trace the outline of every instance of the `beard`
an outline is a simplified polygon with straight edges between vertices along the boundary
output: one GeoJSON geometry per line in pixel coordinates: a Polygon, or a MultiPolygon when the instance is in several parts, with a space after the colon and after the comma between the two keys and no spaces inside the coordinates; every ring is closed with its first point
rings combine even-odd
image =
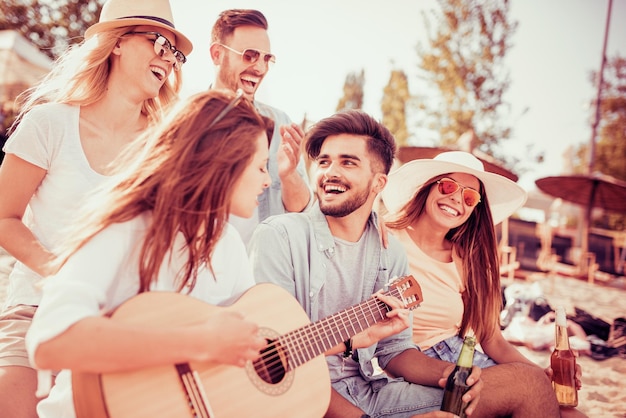
{"type": "Polygon", "coordinates": [[[318,197],[319,205],[321,211],[324,215],[339,218],[344,217],[352,213],[361,207],[367,202],[370,193],[371,185],[371,181],[367,186],[358,192],[351,198],[342,203],[330,204],[326,203],[318,197]]]}
{"type": "Polygon", "coordinates": [[[238,65],[232,65],[231,57],[227,55],[222,64],[217,71],[216,78],[222,88],[225,88],[234,92],[241,88],[244,92],[244,95],[248,100],[253,101],[257,89],[263,78],[257,83],[255,87],[245,86],[241,86],[240,83],[241,77],[248,73],[251,75],[256,77],[257,76],[247,71],[240,72],[241,69],[236,66],[238,65]],[[252,93],[248,90],[252,88],[252,93]]]}

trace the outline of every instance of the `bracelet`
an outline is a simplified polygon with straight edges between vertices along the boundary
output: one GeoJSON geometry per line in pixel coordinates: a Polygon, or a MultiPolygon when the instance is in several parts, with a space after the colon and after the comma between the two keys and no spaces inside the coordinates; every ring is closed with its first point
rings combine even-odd
{"type": "Polygon", "coordinates": [[[352,356],[353,352],[351,339],[349,339],[345,341],[344,342],[346,348],[343,354],[343,358],[346,359],[352,356]]]}

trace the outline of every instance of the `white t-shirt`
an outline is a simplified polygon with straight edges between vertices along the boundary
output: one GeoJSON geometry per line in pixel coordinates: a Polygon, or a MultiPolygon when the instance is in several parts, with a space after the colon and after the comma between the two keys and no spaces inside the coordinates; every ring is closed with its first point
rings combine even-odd
{"type": "MultiPolygon", "coordinates": [[[[99,174],[91,168],[82,148],[79,133],[80,107],[54,103],[37,106],[27,113],[5,145],[4,150],[7,154],[13,154],[22,159],[48,171],[30,200],[24,218],[24,222],[43,246],[52,251],[62,235],[65,228],[72,223],[81,207],[81,202],[84,196],[96,188],[109,177],[99,174]]],[[[5,307],[21,304],[38,306],[41,295],[35,284],[42,278],[18,260],[10,276],[5,307]]]]}
{"type": "Polygon", "coordinates": [[[234,215],[230,215],[229,219],[229,223],[231,224],[238,230],[243,241],[246,245],[250,240],[253,232],[256,227],[260,221],[259,219],[258,206],[254,211],[252,216],[248,218],[241,217],[234,215]]]}
{"type": "MultiPolygon", "coordinates": [[[[137,294],[139,286],[138,271],[139,251],[152,216],[146,214],[124,223],[112,225],[96,236],[70,258],[59,272],[45,281],[42,300],[27,335],[26,343],[31,359],[38,345],[62,333],[72,325],[82,319],[110,311],[128,299],[137,294]]],[[[228,223],[223,235],[218,242],[212,258],[215,278],[207,267],[199,269],[195,287],[189,295],[214,305],[229,304],[255,283],[244,245],[237,231],[228,223]]],[[[42,418],[74,417],[70,370],[63,370],[59,374],[49,396],[38,404],[38,414],[42,418]]],[[[171,262],[162,266],[157,281],[152,290],[177,290],[173,280],[186,258],[184,252],[172,253],[171,262]]],[[[181,234],[179,242],[184,243],[181,234]]],[[[168,254],[164,260],[171,260],[168,254]]]]}

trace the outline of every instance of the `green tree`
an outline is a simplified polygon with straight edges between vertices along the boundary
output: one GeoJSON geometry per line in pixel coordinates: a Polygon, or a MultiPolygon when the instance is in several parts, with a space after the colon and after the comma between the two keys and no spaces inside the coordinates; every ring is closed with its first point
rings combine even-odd
{"type": "MultiPolygon", "coordinates": [[[[590,106],[594,115],[592,120],[595,121],[596,104],[599,99],[600,106],[598,120],[598,133],[595,139],[595,160],[593,164],[593,170],[615,177],[622,180],[626,180],[626,166],[624,162],[626,158],[626,58],[617,55],[606,61],[603,77],[603,81],[600,91],[600,97],[593,100],[594,106],[590,106]]],[[[590,143],[586,143],[574,148],[574,158],[573,169],[575,173],[582,174],[587,172],[590,166],[589,162],[590,154],[590,143]]],[[[599,75],[599,71],[591,71],[589,80],[596,86],[599,75]]]]}
{"type": "Polygon", "coordinates": [[[381,104],[382,116],[382,122],[391,132],[394,136],[399,146],[405,146],[409,137],[406,120],[406,111],[407,103],[410,99],[410,94],[408,86],[408,78],[404,71],[398,70],[392,70],[389,81],[385,87],[381,104]]]}
{"type": "Polygon", "coordinates": [[[364,69],[359,73],[349,73],[346,77],[343,89],[344,96],[339,101],[336,110],[338,111],[346,109],[362,109],[364,95],[363,90],[365,80],[364,69]]]}
{"type": "Polygon", "coordinates": [[[518,24],[509,20],[509,0],[487,0],[478,2],[471,0],[437,0],[441,10],[423,14],[429,38],[429,47],[419,44],[417,48],[420,59],[420,71],[428,86],[436,86],[435,91],[424,91],[419,104],[421,124],[439,134],[441,145],[453,145],[462,133],[473,130],[477,136],[481,150],[501,159],[505,157],[498,155],[497,142],[510,137],[511,129],[501,122],[508,109],[502,97],[510,83],[509,76],[504,64],[504,58],[511,45],[510,40],[518,24]]]}
{"type": "Polygon", "coordinates": [[[55,59],[70,45],[82,41],[84,32],[88,27],[97,22],[104,0],[9,0],[0,2],[0,30],[12,29],[16,30],[29,40],[44,53],[55,59]]]}
{"type": "MultiPolygon", "coordinates": [[[[600,103],[597,138],[595,138],[595,160],[593,166],[593,171],[597,171],[626,181],[626,131],[626,58],[617,55],[607,61],[604,69],[602,86],[600,86],[600,103]]],[[[593,220],[593,226],[615,230],[624,230],[626,226],[626,215],[621,213],[607,212],[601,218],[593,220]]],[[[579,174],[586,173],[589,168],[590,143],[579,146],[574,150],[575,160],[573,165],[574,171],[579,174]]],[[[590,81],[597,86],[599,71],[591,71],[590,81]]],[[[591,110],[594,114],[593,122],[595,118],[596,107],[592,106],[591,110]]]]}

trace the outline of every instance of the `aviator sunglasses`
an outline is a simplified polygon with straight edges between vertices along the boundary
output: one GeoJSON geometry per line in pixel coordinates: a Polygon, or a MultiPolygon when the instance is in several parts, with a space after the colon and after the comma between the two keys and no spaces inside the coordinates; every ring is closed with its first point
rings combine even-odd
{"type": "Polygon", "coordinates": [[[269,67],[270,63],[274,64],[276,60],[275,55],[262,51],[250,48],[245,49],[241,51],[236,50],[226,45],[216,42],[215,44],[219,45],[234,53],[240,55],[243,61],[247,65],[254,65],[262,57],[265,64],[269,67]]]}
{"type": "Polygon", "coordinates": [[[438,189],[439,193],[443,195],[447,195],[455,193],[460,189],[462,190],[462,195],[464,203],[469,207],[473,207],[477,205],[481,200],[481,196],[479,192],[471,188],[467,187],[461,185],[455,181],[449,178],[443,178],[437,181],[438,189]]]}
{"type": "Polygon", "coordinates": [[[186,56],[182,52],[175,48],[167,38],[163,35],[157,32],[145,31],[147,32],[139,31],[135,31],[131,32],[127,32],[125,35],[131,34],[142,35],[148,35],[155,36],[155,39],[153,40],[154,46],[154,51],[158,57],[163,57],[166,52],[167,51],[171,52],[175,59],[174,65],[173,66],[176,71],[180,70],[181,66],[187,61],[186,56]]]}

